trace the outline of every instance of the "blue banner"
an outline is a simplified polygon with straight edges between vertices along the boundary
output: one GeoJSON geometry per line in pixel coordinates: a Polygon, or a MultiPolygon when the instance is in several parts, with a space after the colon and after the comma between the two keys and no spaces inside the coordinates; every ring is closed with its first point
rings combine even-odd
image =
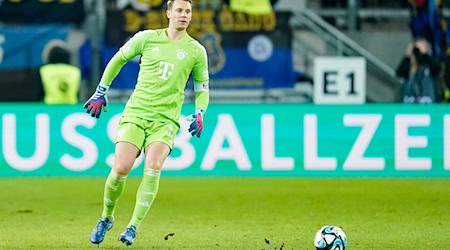
{"type": "Polygon", "coordinates": [[[70,30],[70,26],[48,25],[44,26],[16,26],[0,27],[0,56],[0,70],[17,69],[23,69],[38,68],[43,64],[42,57],[42,53],[46,45],[53,40],[57,39],[65,41],[70,30]]]}
{"type": "MultiPolygon", "coordinates": [[[[288,48],[272,48],[270,52],[256,52],[260,54],[255,56],[246,48],[230,48],[224,50],[226,55],[224,65],[222,69],[216,73],[210,75],[211,81],[210,85],[212,89],[217,88],[231,88],[235,87],[246,88],[272,88],[293,87],[294,73],[292,69],[292,51],[288,48]],[[267,53],[267,55],[262,54],[267,53]]],[[[263,50],[268,48],[260,48],[263,50]]]]}

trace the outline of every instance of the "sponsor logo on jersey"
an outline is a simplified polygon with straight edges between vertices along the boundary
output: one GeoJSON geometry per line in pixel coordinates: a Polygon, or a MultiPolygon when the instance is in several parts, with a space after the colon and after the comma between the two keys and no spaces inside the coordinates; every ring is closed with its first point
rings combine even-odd
{"type": "Polygon", "coordinates": [[[174,68],[174,64],[162,61],[161,61],[159,65],[159,67],[158,71],[160,75],[159,78],[165,80],[167,80],[173,73],[174,68]]]}

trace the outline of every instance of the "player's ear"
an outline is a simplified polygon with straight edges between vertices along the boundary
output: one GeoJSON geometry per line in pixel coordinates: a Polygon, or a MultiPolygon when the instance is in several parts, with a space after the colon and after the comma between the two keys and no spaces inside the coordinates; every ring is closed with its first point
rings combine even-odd
{"type": "Polygon", "coordinates": [[[170,18],[170,14],[171,14],[169,9],[166,10],[166,15],[169,20],[170,18]]]}

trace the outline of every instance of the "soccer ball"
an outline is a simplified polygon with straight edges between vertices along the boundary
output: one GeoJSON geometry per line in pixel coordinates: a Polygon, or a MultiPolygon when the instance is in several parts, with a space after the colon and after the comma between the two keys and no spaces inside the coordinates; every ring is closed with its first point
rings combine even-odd
{"type": "Polygon", "coordinates": [[[347,240],[346,236],[344,232],[340,227],[327,225],[328,226],[323,226],[316,234],[314,240],[314,244],[317,250],[344,250],[347,246],[347,240]]]}

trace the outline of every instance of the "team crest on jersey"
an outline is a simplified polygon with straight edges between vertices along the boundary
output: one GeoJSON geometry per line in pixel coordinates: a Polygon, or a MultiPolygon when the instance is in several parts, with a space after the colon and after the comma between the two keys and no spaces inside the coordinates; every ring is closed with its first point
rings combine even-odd
{"type": "Polygon", "coordinates": [[[177,59],[182,60],[186,57],[187,53],[183,50],[182,49],[178,49],[177,51],[176,49],[176,55],[177,59]]]}

